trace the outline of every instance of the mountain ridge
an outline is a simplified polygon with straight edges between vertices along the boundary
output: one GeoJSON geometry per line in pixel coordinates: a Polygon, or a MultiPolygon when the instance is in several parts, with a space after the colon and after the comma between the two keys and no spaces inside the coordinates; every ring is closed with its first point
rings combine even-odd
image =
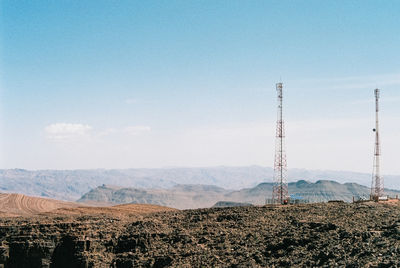
{"type": "MultiPolygon", "coordinates": [[[[22,169],[7,169],[0,170],[0,192],[11,193],[11,192],[20,193],[32,196],[52,198],[60,200],[71,201],[77,200],[84,194],[102,184],[145,189],[157,188],[170,189],[177,185],[188,184],[202,184],[213,185],[230,190],[237,190],[254,187],[263,182],[271,182],[273,177],[273,168],[257,166],[237,167],[221,167],[186,168],[142,169],[103,169],[81,170],[43,170],[33,171],[22,169]]],[[[289,169],[288,176],[288,182],[303,180],[315,182],[321,179],[326,180],[334,180],[342,183],[353,182],[369,187],[371,179],[371,174],[353,172],[293,169],[289,169]]],[[[385,176],[385,184],[386,188],[400,189],[400,176],[385,176]]]]}
{"type": "MultiPolygon", "coordinates": [[[[206,185],[180,185],[170,189],[156,189],[114,188],[110,188],[105,185],[95,188],[82,196],[77,202],[93,202],[108,203],[113,205],[124,203],[142,203],[160,205],[181,209],[208,208],[221,201],[241,203],[248,203],[254,205],[264,205],[266,199],[271,198],[272,193],[273,183],[265,182],[251,188],[246,188],[235,191],[225,189],[218,187],[206,185]]],[[[303,180],[292,182],[288,184],[290,194],[299,198],[309,200],[309,202],[326,202],[332,200],[342,200],[346,202],[351,202],[353,198],[368,198],[370,190],[368,187],[354,183],[346,183],[342,184],[332,180],[320,180],[315,183],[303,180]]],[[[400,195],[400,191],[386,189],[386,193],[391,196],[400,195]]]]}

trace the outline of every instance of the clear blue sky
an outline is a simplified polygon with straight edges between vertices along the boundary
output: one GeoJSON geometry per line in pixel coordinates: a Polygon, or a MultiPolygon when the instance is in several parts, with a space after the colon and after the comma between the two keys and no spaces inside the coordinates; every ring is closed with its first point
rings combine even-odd
{"type": "Polygon", "coordinates": [[[229,165],[273,165],[276,101],[275,82],[284,81],[288,156],[289,167],[371,171],[373,144],[373,88],[382,87],[382,137],[385,173],[400,173],[400,169],[395,160],[400,157],[399,127],[400,111],[400,1],[130,1],[26,1],[2,0],[0,13],[1,35],[0,39],[1,101],[1,168],[57,169],[229,165]]]}

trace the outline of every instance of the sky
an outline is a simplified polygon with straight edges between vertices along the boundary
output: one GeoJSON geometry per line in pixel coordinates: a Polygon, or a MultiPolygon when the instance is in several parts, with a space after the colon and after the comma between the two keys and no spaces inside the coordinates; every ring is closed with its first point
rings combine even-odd
{"type": "Polygon", "coordinates": [[[396,0],[296,1],[235,1],[122,1],[43,1],[1,0],[0,9],[0,168],[52,169],[123,168],[273,165],[277,105],[275,84],[283,81],[287,155],[289,168],[323,169],[371,172],[374,146],[374,88],[381,88],[381,106],[382,168],[384,174],[400,174],[400,139],[400,9],[400,2],[396,0]]]}

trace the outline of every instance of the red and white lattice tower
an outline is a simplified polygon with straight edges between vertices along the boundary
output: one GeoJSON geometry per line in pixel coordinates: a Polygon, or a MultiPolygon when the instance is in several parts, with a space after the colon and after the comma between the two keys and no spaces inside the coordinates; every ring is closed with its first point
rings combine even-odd
{"type": "Polygon", "coordinates": [[[375,129],[372,130],[375,132],[375,144],[374,157],[373,170],[371,190],[371,199],[377,200],[384,195],[384,183],[383,178],[380,173],[380,162],[381,150],[380,146],[379,125],[379,106],[380,90],[375,88],[376,117],[376,124],[375,129]]]}
{"type": "Polygon", "coordinates": [[[276,88],[278,95],[278,114],[276,134],[276,146],[274,166],[274,182],[273,191],[272,195],[273,203],[278,204],[285,204],[288,200],[287,168],[286,156],[284,143],[285,133],[284,129],[283,112],[283,94],[282,83],[277,83],[276,88]]]}

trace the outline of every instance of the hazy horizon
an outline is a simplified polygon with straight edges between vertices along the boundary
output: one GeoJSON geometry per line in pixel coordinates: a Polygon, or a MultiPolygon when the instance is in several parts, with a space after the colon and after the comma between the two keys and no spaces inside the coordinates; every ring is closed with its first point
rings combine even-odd
{"type": "MultiPolygon", "coordinates": [[[[155,170],[170,169],[202,169],[225,168],[243,168],[256,167],[265,168],[273,170],[275,168],[271,166],[253,165],[241,166],[219,165],[213,166],[175,166],[153,167],[149,167],[137,168],[133,167],[111,168],[105,168],[101,167],[95,168],[89,168],[77,169],[73,168],[69,169],[29,169],[16,167],[14,168],[0,168],[0,170],[16,170],[39,171],[66,171],[89,170],[118,170],[141,169],[155,170]]],[[[289,167],[287,171],[294,170],[314,171],[317,172],[319,171],[324,172],[337,172],[367,174],[372,174],[372,172],[362,172],[351,170],[342,170],[320,169],[310,169],[294,167],[289,167]]],[[[383,173],[382,176],[400,176],[400,174],[395,174],[383,173]]]]}

